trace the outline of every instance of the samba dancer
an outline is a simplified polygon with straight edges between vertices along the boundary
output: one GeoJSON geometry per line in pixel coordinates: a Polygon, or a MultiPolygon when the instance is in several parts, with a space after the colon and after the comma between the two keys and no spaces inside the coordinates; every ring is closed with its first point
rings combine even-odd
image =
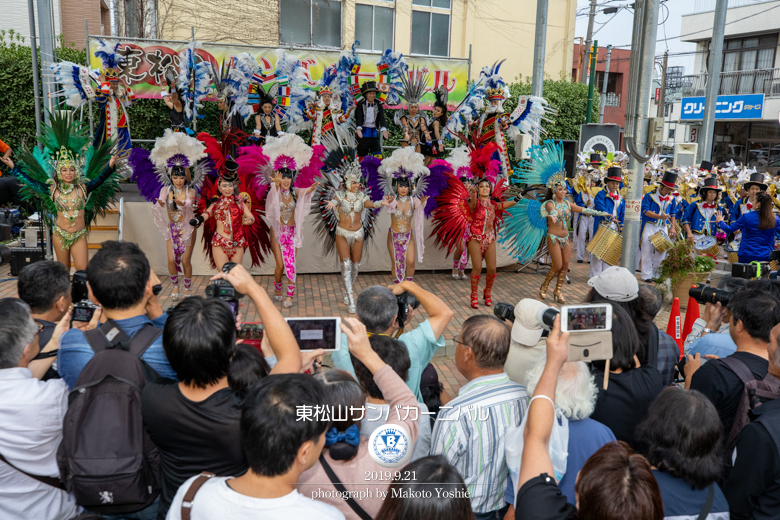
{"type": "Polygon", "coordinates": [[[282,301],[282,275],[286,275],[288,282],[283,308],[290,308],[296,291],[296,250],[303,245],[303,235],[304,220],[311,207],[311,202],[318,184],[313,179],[323,164],[320,157],[324,152],[323,146],[317,146],[313,149],[305,144],[301,138],[294,134],[286,134],[278,138],[270,137],[262,150],[268,161],[261,167],[261,182],[266,182],[269,186],[266,198],[266,216],[271,224],[271,246],[275,259],[276,265],[274,273],[274,299],[282,301]]]}
{"type": "Polygon", "coordinates": [[[58,261],[70,269],[72,256],[76,270],[85,270],[89,259],[87,239],[88,230],[98,215],[102,215],[113,202],[120,175],[114,168],[118,157],[111,154],[115,142],[109,139],[96,148],[89,145],[90,140],[85,127],[79,122],[70,123],[68,117],[58,110],[51,114],[49,124],[37,138],[44,151],[40,155],[36,149],[33,153],[23,147],[19,154],[19,165],[8,159],[12,174],[23,183],[23,200],[35,200],[43,205],[44,211],[40,212],[46,225],[52,227],[53,250],[58,261]]]}
{"type": "Polygon", "coordinates": [[[425,218],[424,209],[428,196],[424,194],[430,172],[425,166],[423,156],[409,147],[395,150],[391,156],[383,160],[378,171],[381,177],[381,187],[386,199],[389,201],[388,210],[391,216],[391,223],[387,238],[387,245],[393,264],[394,283],[398,284],[405,280],[412,281],[415,270],[415,251],[419,262],[423,262],[424,244],[425,238],[423,228],[425,218]]]}
{"type": "MultiPolygon", "coordinates": [[[[594,209],[599,212],[607,213],[610,217],[595,216],[594,221],[594,237],[597,232],[603,220],[608,219],[606,223],[611,229],[618,231],[622,229],[625,213],[625,200],[619,191],[619,187],[622,180],[622,169],[617,166],[608,168],[604,181],[606,187],[597,193],[594,199],[594,209]]],[[[605,268],[605,262],[591,254],[590,278],[594,277],[601,273],[605,268]]]]}
{"type": "Polygon", "coordinates": [[[666,251],[662,252],[657,250],[650,237],[661,231],[673,240],[676,235],[676,216],[677,211],[676,202],[671,194],[674,191],[678,175],[675,170],[665,171],[657,189],[653,192],[645,194],[642,199],[641,210],[641,229],[640,233],[641,241],[641,276],[644,282],[650,282],[660,267],[661,262],[666,258],[666,251]]]}
{"type": "Polygon", "coordinates": [[[358,275],[365,241],[373,236],[376,217],[375,208],[390,205],[386,198],[379,204],[371,200],[369,186],[379,186],[378,171],[380,160],[370,155],[358,162],[355,140],[347,136],[346,144],[342,145],[334,138],[323,139],[328,153],[311,209],[321,216],[318,220],[318,234],[324,239],[323,248],[326,256],[335,249],[338,255],[344,286],[344,302],[350,314],[356,313],[355,304],[354,286],[358,275]]]}
{"type": "Polygon", "coordinates": [[[192,268],[191,259],[197,232],[190,223],[194,216],[194,207],[197,203],[197,196],[207,169],[206,163],[198,162],[207,156],[204,144],[182,132],[167,129],[163,137],[157,139],[151,152],[138,148],[133,149],[129,161],[133,171],[132,180],[136,181],[140,193],[149,201],[153,203],[152,210],[155,224],[166,242],[168,266],[168,271],[173,288],[171,298],[174,302],[179,299],[179,276],[183,275],[185,298],[191,296],[192,268]]]}
{"type": "Polygon", "coordinates": [[[516,183],[543,185],[547,188],[546,197],[541,203],[534,199],[522,199],[517,206],[509,209],[510,218],[508,224],[502,229],[500,237],[501,242],[509,245],[513,255],[523,262],[527,262],[537,251],[541,240],[545,239],[552,264],[539,290],[539,297],[543,302],[547,296],[547,290],[553,278],[558,277],[553,296],[555,302],[566,304],[562,291],[568,271],[572,248],[568,227],[573,212],[588,216],[609,216],[608,212],[600,212],[571,203],[566,198],[569,192],[564,165],[563,147],[554,141],[546,141],[540,146],[534,146],[530,149],[531,161],[520,166],[515,171],[516,183]]]}
{"type": "Polygon", "coordinates": [[[441,86],[434,92],[436,99],[432,113],[432,117],[427,126],[428,131],[427,142],[420,148],[425,158],[425,166],[430,165],[432,161],[443,155],[445,147],[444,142],[444,134],[446,130],[447,120],[447,105],[448,93],[445,86],[441,86]]]}
{"type": "Polygon", "coordinates": [[[403,89],[401,96],[407,103],[406,111],[400,109],[395,111],[394,122],[403,129],[402,147],[411,147],[417,152],[421,152],[421,144],[431,140],[430,134],[427,127],[425,115],[419,110],[419,101],[425,93],[425,89],[430,75],[414,69],[408,74],[401,75],[403,89]]]}

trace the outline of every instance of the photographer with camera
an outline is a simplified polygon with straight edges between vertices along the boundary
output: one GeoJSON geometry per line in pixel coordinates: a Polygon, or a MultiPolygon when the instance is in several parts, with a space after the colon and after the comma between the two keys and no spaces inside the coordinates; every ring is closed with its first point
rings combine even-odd
{"type": "Polygon", "coordinates": [[[729,333],[737,347],[735,353],[725,358],[711,360],[702,366],[700,354],[688,355],[685,367],[685,388],[698,390],[708,397],[716,407],[723,425],[723,431],[725,438],[730,436],[745,385],[744,379],[764,380],[768,369],[768,351],[769,335],[772,328],[780,322],[780,301],[771,291],[747,287],[731,295],[728,305],[731,314],[729,333]]]}
{"type": "MultiPolygon", "coordinates": [[[[412,330],[400,334],[397,339],[408,348],[411,364],[408,375],[407,385],[416,396],[419,402],[423,401],[420,389],[420,383],[422,372],[430,362],[436,350],[445,346],[443,333],[455,313],[437,296],[423,289],[413,281],[405,281],[387,287],[373,286],[366,289],[358,295],[356,307],[358,320],[365,325],[369,334],[393,336],[397,329],[404,329],[411,319],[407,296],[401,296],[407,293],[417,299],[429,317],[412,330]]],[[[340,350],[332,352],[332,360],[335,368],[344,370],[355,376],[354,370],[350,357],[346,335],[342,333],[340,350]]]]}
{"type": "MultiPolygon", "coordinates": [[[[238,476],[246,472],[248,464],[241,446],[240,429],[241,406],[246,393],[230,388],[228,381],[236,346],[236,321],[229,303],[220,299],[194,296],[184,300],[171,311],[163,333],[164,350],[178,381],[148,382],[143,391],[142,410],[145,427],[160,454],[162,490],[158,513],[158,519],[164,519],[177,490],[187,479],[204,471],[209,471],[221,476],[238,476]]],[[[271,299],[243,266],[226,262],[221,272],[212,278],[212,287],[231,290],[233,297],[245,295],[254,303],[270,346],[278,361],[269,374],[296,373],[301,369],[301,353],[292,331],[271,299]]]]}
{"type": "Polygon", "coordinates": [[[725,357],[731,354],[737,349],[729,334],[729,325],[731,314],[727,306],[732,294],[744,287],[746,280],[742,278],[726,276],[719,281],[717,288],[710,287],[703,284],[689,290],[689,295],[695,298],[698,303],[706,305],[702,318],[696,319],[689,334],[685,339],[684,348],[686,354],[694,355],[699,352],[702,356],[710,354],[720,357],[725,357]]]}
{"type": "MultiPolygon", "coordinates": [[[[119,329],[131,338],[149,324],[162,331],[167,318],[152,288],[161,282],[152,270],[146,257],[136,243],[109,241],[102,243],[102,247],[88,263],[86,276],[92,301],[102,307],[102,320],[112,320],[119,329]]],[[[58,372],[72,390],[75,385],[80,373],[95,354],[82,330],[72,329],[63,336],[57,360],[58,372]]],[[[176,376],[165,356],[160,335],[150,344],[141,357],[159,376],[174,379],[176,376]]]]}

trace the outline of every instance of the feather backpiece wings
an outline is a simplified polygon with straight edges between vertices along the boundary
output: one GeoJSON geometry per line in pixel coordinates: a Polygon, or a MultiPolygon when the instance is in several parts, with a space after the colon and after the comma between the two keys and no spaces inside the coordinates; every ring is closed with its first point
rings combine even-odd
{"type": "Polygon", "coordinates": [[[530,160],[520,163],[514,171],[513,182],[520,184],[543,185],[549,187],[553,183],[559,182],[565,180],[565,161],[562,146],[558,141],[548,140],[539,145],[534,145],[529,149],[530,155],[530,160]]]}
{"type": "Polygon", "coordinates": [[[546,218],[541,215],[542,203],[535,199],[524,198],[507,210],[509,216],[499,233],[499,240],[507,251],[521,263],[526,263],[531,259],[538,249],[547,232],[546,218]]]}
{"type": "Polygon", "coordinates": [[[63,97],[67,105],[75,109],[80,107],[90,100],[95,98],[96,94],[96,88],[95,84],[98,79],[87,67],[68,61],[64,61],[57,63],[48,63],[49,72],[44,75],[54,80],[53,82],[60,85],[60,89],[50,94],[51,97],[63,97]]]}
{"type": "Polygon", "coordinates": [[[448,185],[437,198],[437,206],[433,212],[433,228],[430,236],[435,238],[435,247],[447,250],[447,256],[462,242],[472,220],[472,215],[469,206],[469,192],[461,180],[451,175],[447,180],[448,185]]]}
{"type": "Polygon", "coordinates": [[[191,120],[199,118],[198,112],[203,106],[201,102],[209,95],[209,87],[212,81],[212,68],[209,62],[204,60],[199,60],[196,51],[200,46],[200,42],[192,41],[189,48],[179,52],[180,62],[179,73],[176,80],[177,88],[181,95],[187,118],[191,120]]]}
{"type": "Polygon", "coordinates": [[[408,67],[405,62],[401,53],[386,49],[376,64],[379,72],[379,80],[378,85],[382,93],[387,95],[383,102],[388,105],[398,105],[401,101],[400,96],[404,89],[404,84],[403,80],[407,75],[408,67]]]}
{"type": "MultiPolygon", "coordinates": [[[[43,205],[44,211],[42,217],[47,225],[51,225],[57,214],[57,209],[51,197],[50,186],[56,186],[57,180],[53,162],[54,156],[64,146],[83,162],[80,168],[81,182],[85,185],[100,176],[108,166],[115,143],[110,139],[97,148],[91,147],[91,140],[84,125],[78,121],[71,123],[68,116],[59,110],[50,114],[50,124],[43,127],[41,134],[36,137],[43,148],[42,152],[35,148],[31,151],[24,146],[18,153],[18,176],[23,184],[22,195],[24,200],[35,201],[43,205]]],[[[105,181],[95,187],[87,195],[84,211],[85,224],[88,228],[97,217],[105,214],[105,209],[115,200],[114,195],[118,188],[118,181],[122,174],[115,170],[105,181]]]]}

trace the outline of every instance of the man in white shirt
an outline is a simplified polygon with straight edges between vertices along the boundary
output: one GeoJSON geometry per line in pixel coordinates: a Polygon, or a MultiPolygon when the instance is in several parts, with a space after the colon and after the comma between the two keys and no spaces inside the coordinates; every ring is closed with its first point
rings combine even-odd
{"type": "Polygon", "coordinates": [[[302,518],[344,520],[343,514],[334,507],[301,494],[295,489],[300,475],[317,463],[325,442],[325,431],[329,424],[309,414],[307,419],[300,419],[302,409],[312,411],[328,401],[324,387],[312,377],[304,374],[281,374],[266,377],[251,389],[244,404],[241,421],[241,441],[250,469],[241,477],[217,476],[208,479],[198,490],[194,497],[187,495],[192,485],[199,477],[192,477],[179,488],[168,511],[167,520],[181,520],[183,507],[190,510],[191,520],[289,520],[302,518]]]}
{"type": "MultiPolygon", "coordinates": [[[[53,358],[49,358],[47,367],[33,366],[29,363],[39,353],[38,334],[40,327],[31,317],[30,308],[21,300],[14,298],[0,299],[0,374],[0,455],[6,459],[0,462],[0,518],[7,519],[59,520],[72,518],[81,511],[73,498],[61,489],[37,480],[31,476],[59,478],[59,470],[56,458],[57,450],[62,438],[62,423],[67,408],[68,386],[62,379],[55,379],[43,382],[39,379],[51,365],[53,358]]],[[[54,338],[58,342],[58,332],[54,338]]]]}

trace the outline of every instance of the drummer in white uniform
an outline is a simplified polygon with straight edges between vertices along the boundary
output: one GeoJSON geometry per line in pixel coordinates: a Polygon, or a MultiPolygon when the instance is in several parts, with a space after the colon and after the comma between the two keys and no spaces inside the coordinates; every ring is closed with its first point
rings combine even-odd
{"type": "Polygon", "coordinates": [[[698,193],[701,201],[689,203],[682,220],[682,225],[685,230],[688,240],[696,242],[701,249],[715,245],[715,237],[717,232],[716,215],[719,210],[726,213],[726,209],[719,201],[722,190],[716,177],[704,178],[703,185],[698,188],[698,193]],[[703,237],[712,237],[703,241],[703,237]]]}
{"type": "Polygon", "coordinates": [[[641,211],[641,276],[644,282],[650,282],[655,273],[659,270],[661,263],[666,256],[666,252],[658,252],[652,242],[650,237],[661,231],[672,240],[676,234],[675,226],[676,202],[671,194],[674,190],[678,174],[674,169],[664,173],[657,189],[644,195],[642,200],[641,211]]]}
{"type": "MultiPolygon", "coordinates": [[[[594,237],[598,230],[601,222],[607,220],[610,227],[617,231],[622,231],[625,214],[625,198],[619,193],[619,188],[622,181],[622,169],[618,166],[608,168],[604,181],[606,187],[597,193],[594,199],[594,209],[597,211],[607,212],[613,216],[610,218],[595,216],[593,225],[594,233],[594,237]]],[[[591,254],[590,278],[592,278],[600,274],[605,268],[607,264],[602,260],[591,254]]]]}

